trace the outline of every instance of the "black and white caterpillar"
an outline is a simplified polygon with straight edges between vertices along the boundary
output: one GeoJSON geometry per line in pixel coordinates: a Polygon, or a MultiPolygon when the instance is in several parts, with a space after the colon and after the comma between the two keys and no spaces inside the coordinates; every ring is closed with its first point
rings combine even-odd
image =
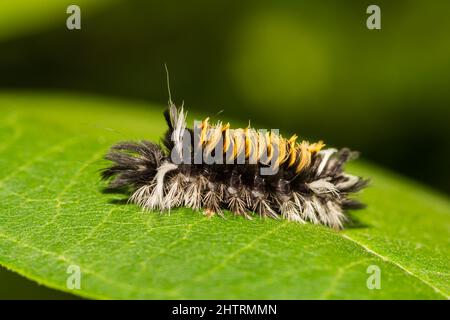
{"type": "Polygon", "coordinates": [[[255,214],[262,217],[281,218],[303,223],[308,221],[338,229],[342,228],[346,218],[344,210],[361,208],[362,204],[349,196],[368,185],[368,180],[344,172],[343,166],[348,161],[357,157],[358,153],[345,148],[340,150],[329,148],[325,150],[323,142],[311,143],[304,141],[298,142],[296,134],[287,140],[275,131],[258,130],[248,127],[244,129],[231,129],[229,124],[217,123],[211,124],[208,118],[195,124],[193,129],[187,128],[186,117],[183,107],[178,108],[169,100],[169,106],[164,114],[168,125],[168,129],[161,145],[146,141],[117,143],[106,155],[106,159],[112,161],[112,165],[102,171],[102,179],[109,180],[109,188],[125,190],[130,196],[129,200],[143,208],[151,210],[168,211],[172,208],[184,206],[196,210],[203,209],[204,214],[211,216],[217,213],[222,216],[224,209],[251,219],[255,214]]]}

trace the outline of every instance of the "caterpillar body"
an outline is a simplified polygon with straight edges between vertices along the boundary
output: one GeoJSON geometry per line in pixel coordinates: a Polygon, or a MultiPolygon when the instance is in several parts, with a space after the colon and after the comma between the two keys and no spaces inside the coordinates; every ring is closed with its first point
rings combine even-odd
{"type": "Polygon", "coordinates": [[[276,219],[282,218],[302,223],[307,221],[328,226],[337,229],[343,228],[346,219],[345,210],[361,208],[362,203],[349,197],[368,185],[368,180],[344,172],[344,163],[357,157],[358,153],[345,148],[338,150],[331,148],[325,149],[322,141],[311,143],[307,141],[298,141],[296,134],[288,139],[277,133],[260,131],[249,127],[242,129],[231,129],[229,124],[217,123],[211,124],[208,118],[195,125],[193,129],[187,128],[186,115],[183,107],[177,108],[170,99],[168,108],[164,114],[168,125],[168,129],[161,145],[146,141],[134,142],[122,142],[113,146],[105,158],[113,163],[102,171],[102,178],[109,181],[108,188],[126,190],[130,195],[129,200],[146,209],[164,211],[183,206],[196,210],[203,209],[204,214],[211,216],[215,214],[223,216],[224,209],[250,219],[254,216],[269,217],[276,219]],[[206,154],[217,161],[207,161],[206,154]]]}

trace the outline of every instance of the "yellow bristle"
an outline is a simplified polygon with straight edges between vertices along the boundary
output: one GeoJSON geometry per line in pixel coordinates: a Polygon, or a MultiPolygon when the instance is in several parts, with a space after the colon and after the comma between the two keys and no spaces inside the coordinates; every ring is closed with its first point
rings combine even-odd
{"type": "Polygon", "coordinates": [[[248,127],[244,129],[245,139],[245,157],[248,158],[249,158],[252,148],[251,144],[250,135],[250,130],[252,130],[248,127]]]}
{"type": "Polygon", "coordinates": [[[258,159],[258,136],[257,132],[253,129],[252,128],[249,132],[249,137],[251,145],[251,150],[249,158],[250,163],[257,163],[258,159]]]}
{"type": "Polygon", "coordinates": [[[267,137],[263,132],[259,131],[257,133],[257,149],[258,147],[257,161],[261,160],[262,155],[267,151],[267,137]]]}
{"type": "Polygon", "coordinates": [[[233,153],[233,160],[237,158],[244,150],[245,149],[245,145],[244,130],[242,129],[235,129],[233,133],[234,146],[233,153]]]}
{"type": "Polygon", "coordinates": [[[288,141],[289,151],[288,159],[289,157],[288,167],[290,167],[295,164],[297,154],[295,146],[296,146],[297,135],[294,134],[288,141]]]}
{"type": "Polygon", "coordinates": [[[311,160],[311,154],[308,149],[309,145],[309,142],[305,141],[302,141],[300,145],[298,146],[300,153],[300,161],[296,169],[296,173],[299,173],[310,164],[311,160]]]}
{"type": "Polygon", "coordinates": [[[287,146],[286,139],[285,139],[280,135],[276,135],[274,147],[275,146],[277,146],[278,150],[278,155],[276,163],[276,166],[278,166],[283,163],[285,162],[287,153],[286,150],[286,144],[287,146]]]}
{"type": "Polygon", "coordinates": [[[231,145],[231,137],[230,130],[232,129],[229,129],[229,123],[228,126],[224,131],[224,140],[223,144],[224,144],[223,148],[223,152],[226,154],[228,151],[231,145]]]}
{"type": "Polygon", "coordinates": [[[217,145],[221,140],[222,136],[222,124],[223,123],[219,122],[213,127],[212,126],[209,132],[208,140],[205,147],[205,151],[209,153],[213,152],[212,151],[217,145]]]}
{"type": "Polygon", "coordinates": [[[230,127],[230,123],[228,123],[222,126],[222,131],[225,131],[229,129],[230,127]]]}
{"type": "Polygon", "coordinates": [[[273,138],[271,133],[267,132],[266,136],[267,138],[267,160],[269,163],[272,159],[273,155],[273,148],[272,146],[273,138]]]}
{"type": "Polygon", "coordinates": [[[203,145],[205,143],[209,125],[209,117],[202,121],[201,127],[200,140],[200,145],[203,145]]]}
{"type": "Polygon", "coordinates": [[[325,144],[321,140],[316,143],[311,144],[308,149],[312,154],[318,153],[324,146],[325,148],[325,144]]]}

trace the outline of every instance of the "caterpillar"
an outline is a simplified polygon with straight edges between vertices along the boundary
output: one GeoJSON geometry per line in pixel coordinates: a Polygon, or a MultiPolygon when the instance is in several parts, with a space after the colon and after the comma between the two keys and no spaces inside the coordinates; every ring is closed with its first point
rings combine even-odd
{"type": "Polygon", "coordinates": [[[343,172],[346,161],[358,158],[358,153],[345,148],[339,150],[332,148],[325,149],[325,144],[321,141],[314,143],[299,140],[296,134],[286,139],[276,130],[257,130],[252,127],[232,129],[229,123],[210,123],[209,118],[195,123],[193,129],[187,128],[185,107],[176,107],[170,98],[168,107],[164,113],[168,128],[161,145],[147,141],[133,142],[121,142],[111,147],[105,158],[111,162],[110,166],[102,170],[102,179],[109,181],[108,188],[122,190],[128,193],[130,201],[145,209],[165,212],[181,206],[203,211],[209,217],[217,214],[223,217],[223,209],[250,219],[254,216],[286,219],[302,223],[308,222],[325,225],[335,229],[342,229],[348,219],[344,210],[360,208],[364,205],[350,196],[367,186],[369,180],[343,172]]]}

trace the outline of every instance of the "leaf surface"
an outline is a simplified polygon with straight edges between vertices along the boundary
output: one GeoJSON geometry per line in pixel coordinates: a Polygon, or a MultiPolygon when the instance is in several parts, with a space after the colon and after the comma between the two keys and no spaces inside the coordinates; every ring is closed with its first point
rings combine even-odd
{"type": "Polygon", "coordinates": [[[173,210],[171,214],[145,213],[133,205],[124,203],[124,196],[103,193],[98,171],[107,164],[102,158],[109,146],[118,141],[146,139],[158,141],[165,129],[162,113],[164,107],[97,98],[46,94],[2,93],[0,97],[0,186],[0,264],[20,274],[47,286],[91,298],[255,299],[348,298],[386,299],[393,298],[448,299],[450,295],[449,259],[450,255],[450,207],[448,199],[410,181],[360,160],[348,166],[350,172],[372,178],[373,184],[359,196],[368,205],[367,209],[352,212],[357,224],[343,231],[334,231],[322,226],[256,219],[250,221],[227,214],[225,219],[218,217],[210,219],[189,209],[173,210]],[[69,265],[78,265],[81,271],[81,290],[69,290],[66,285],[69,265]],[[381,289],[369,290],[366,283],[370,275],[367,270],[370,265],[378,266],[381,272],[381,289]]]}

